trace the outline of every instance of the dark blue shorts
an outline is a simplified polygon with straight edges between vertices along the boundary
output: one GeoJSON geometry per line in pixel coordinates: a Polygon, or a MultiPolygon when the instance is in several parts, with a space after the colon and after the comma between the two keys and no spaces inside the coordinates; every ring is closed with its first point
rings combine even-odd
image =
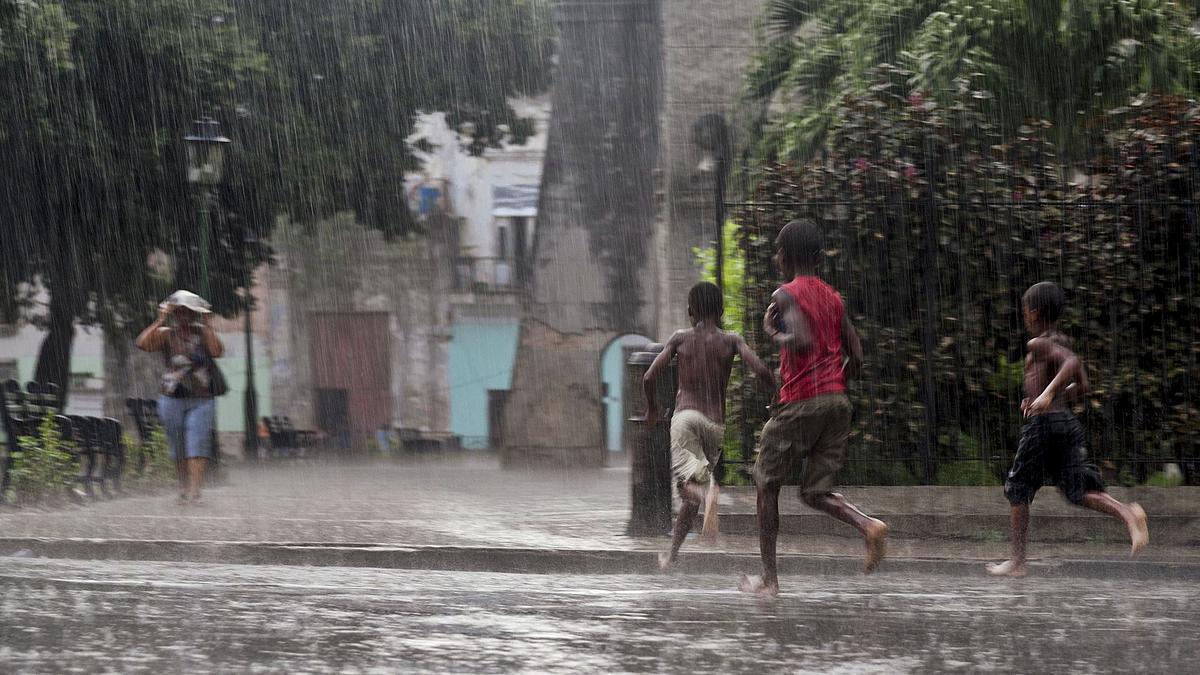
{"type": "Polygon", "coordinates": [[[1104,485],[1097,467],[1087,461],[1086,443],[1082,426],[1071,412],[1060,411],[1047,413],[1030,418],[1023,428],[1016,456],[1004,485],[1004,494],[1012,505],[1029,504],[1048,477],[1071,503],[1079,504],[1087,492],[1104,490],[1104,485]]]}

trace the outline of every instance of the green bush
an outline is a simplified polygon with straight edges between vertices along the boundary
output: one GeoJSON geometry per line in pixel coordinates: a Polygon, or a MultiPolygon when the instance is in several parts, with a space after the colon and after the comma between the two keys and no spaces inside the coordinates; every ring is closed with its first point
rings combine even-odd
{"type": "MultiPolygon", "coordinates": [[[[137,489],[145,491],[156,491],[172,486],[176,480],[176,471],[174,462],[170,459],[164,430],[160,427],[154,427],[151,432],[150,440],[140,448],[141,456],[141,469],[132,476],[132,483],[137,489]]],[[[133,448],[138,447],[127,438],[126,447],[133,448]]]]}
{"type": "Polygon", "coordinates": [[[11,459],[9,493],[6,497],[10,502],[23,505],[47,502],[53,503],[63,501],[74,478],[75,461],[73,454],[73,444],[61,437],[54,414],[47,414],[39,427],[37,436],[24,436],[19,439],[20,450],[11,459]]]}

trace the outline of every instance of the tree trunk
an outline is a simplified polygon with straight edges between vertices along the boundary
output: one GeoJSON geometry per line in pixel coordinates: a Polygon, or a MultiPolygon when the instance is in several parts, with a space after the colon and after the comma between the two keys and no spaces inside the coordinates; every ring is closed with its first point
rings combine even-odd
{"type": "Polygon", "coordinates": [[[58,384],[64,407],[68,397],[71,349],[75,335],[74,314],[71,304],[67,302],[62,291],[56,291],[52,286],[50,290],[50,307],[49,330],[40,348],[33,381],[41,383],[49,382],[58,384]]]}

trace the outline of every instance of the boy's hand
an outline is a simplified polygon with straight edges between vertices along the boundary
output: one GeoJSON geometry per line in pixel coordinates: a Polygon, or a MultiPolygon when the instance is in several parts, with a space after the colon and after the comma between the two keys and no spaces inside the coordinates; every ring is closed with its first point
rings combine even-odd
{"type": "Polygon", "coordinates": [[[763,322],[764,331],[768,337],[772,337],[779,332],[778,326],[779,318],[778,306],[775,302],[771,302],[764,313],[763,322]]]}
{"type": "Polygon", "coordinates": [[[1024,416],[1028,416],[1028,409],[1032,400],[1028,397],[1024,397],[1020,403],[1020,410],[1024,416]]]}
{"type": "Polygon", "coordinates": [[[1026,417],[1037,415],[1050,411],[1053,405],[1053,397],[1044,392],[1040,395],[1027,406],[1025,413],[1026,417]]]}

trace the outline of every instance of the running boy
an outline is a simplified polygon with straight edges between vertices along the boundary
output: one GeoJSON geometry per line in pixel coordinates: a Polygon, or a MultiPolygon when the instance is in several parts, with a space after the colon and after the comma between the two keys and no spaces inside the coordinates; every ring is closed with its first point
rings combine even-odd
{"type": "Polygon", "coordinates": [[[783,227],[777,238],[775,262],[788,282],[775,291],[764,318],[764,330],[781,348],[781,389],[779,402],[762,431],[754,472],[763,572],[761,576],[743,576],[738,586],[741,591],[766,595],[778,594],[776,547],[779,525],[778,499],[783,482],[799,476],[801,498],[808,505],[858,529],[866,541],[865,572],[873,571],[886,552],[887,524],[864,514],[833,489],[835,477],[842,464],[851,422],[851,405],[845,394],[845,373],[856,374],[862,363],[862,347],[839,293],[815,275],[822,256],[821,235],[815,222],[795,219],[783,227]]]}
{"type": "MultiPolygon", "coordinates": [[[[673,475],[677,483],[682,503],[675,525],[670,549],[659,556],[660,567],[665,571],[673,563],[686,536],[690,532],[701,502],[705,502],[706,527],[716,514],[718,489],[713,472],[721,453],[724,431],[725,393],[735,355],[740,356],[758,378],[761,384],[774,394],[775,386],[773,374],[738,334],[722,330],[723,300],[721,290],[714,284],[702,281],[691,288],[688,299],[688,313],[693,326],[673,334],[644,376],[643,382],[648,402],[646,424],[649,429],[661,416],[655,396],[655,380],[678,354],[678,389],[670,430],[673,475]]],[[[715,536],[714,528],[706,528],[706,536],[715,536]]]]}
{"type": "Polygon", "coordinates": [[[1025,397],[1020,407],[1026,419],[1016,456],[1004,485],[1004,493],[1010,504],[1012,558],[1004,562],[987,566],[991,575],[1020,577],[1026,574],[1026,554],[1029,520],[1029,505],[1047,473],[1070,502],[1120,518],[1128,529],[1131,539],[1131,554],[1137,554],[1149,541],[1146,513],[1138,504],[1124,505],[1106,493],[1098,469],[1087,461],[1083,429],[1066,404],[1088,392],[1088,381],[1081,360],[1069,349],[1069,339],[1057,329],[1057,322],[1065,303],[1063,291],[1053,282],[1040,282],[1029,288],[1022,298],[1022,314],[1026,329],[1035,337],[1028,342],[1024,371],[1025,397]]]}

